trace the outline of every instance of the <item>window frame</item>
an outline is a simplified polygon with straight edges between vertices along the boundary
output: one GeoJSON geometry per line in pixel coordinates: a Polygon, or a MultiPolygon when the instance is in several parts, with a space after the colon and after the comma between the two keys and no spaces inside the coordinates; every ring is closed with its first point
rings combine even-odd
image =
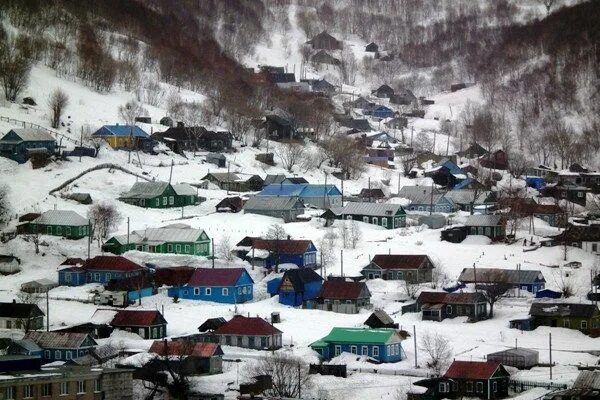
{"type": "Polygon", "coordinates": [[[33,398],[34,396],[34,387],[32,384],[28,384],[23,386],[23,398],[26,399],[33,398]]]}
{"type": "Polygon", "coordinates": [[[64,396],[69,394],[69,382],[67,381],[63,381],[59,383],[59,396],[64,396]]]}
{"type": "Polygon", "coordinates": [[[77,395],[86,393],[86,381],[84,380],[78,380],[77,383],[77,391],[76,393],[77,395]]]}
{"type": "Polygon", "coordinates": [[[206,289],[205,287],[204,294],[207,296],[211,296],[212,294],[212,288],[208,287],[206,289]]]}

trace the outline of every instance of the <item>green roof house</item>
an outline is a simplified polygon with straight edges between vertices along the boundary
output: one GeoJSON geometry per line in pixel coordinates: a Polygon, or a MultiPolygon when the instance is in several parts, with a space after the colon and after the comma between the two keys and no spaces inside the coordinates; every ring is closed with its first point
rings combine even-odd
{"type": "Polygon", "coordinates": [[[70,239],[79,239],[89,235],[89,229],[90,221],[73,211],[67,210],[48,210],[30,223],[26,232],[44,234],[55,236],[61,236],[70,239]]]}
{"type": "Polygon", "coordinates": [[[396,362],[400,361],[406,357],[401,344],[403,339],[395,329],[384,328],[378,329],[348,328],[334,327],[327,336],[311,344],[310,347],[314,350],[318,352],[323,360],[330,360],[344,352],[355,354],[372,358],[380,362],[396,362]]]}
{"type": "Polygon", "coordinates": [[[369,203],[350,202],[339,211],[341,218],[347,220],[354,220],[381,226],[388,229],[393,229],[406,226],[406,213],[401,205],[395,204],[369,203]]]}
{"type": "Polygon", "coordinates": [[[136,182],[128,192],[122,194],[119,199],[126,203],[147,208],[168,208],[188,206],[197,204],[199,200],[196,190],[191,186],[187,184],[176,184],[172,185],[166,182],[153,181],[151,182],[136,182]]]}
{"type": "Polygon", "coordinates": [[[204,230],[192,228],[185,224],[174,224],[159,228],[148,228],[144,230],[137,230],[130,233],[129,236],[125,234],[111,237],[103,246],[103,251],[109,252],[117,255],[121,255],[127,251],[132,250],[154,253],[184,254],[188,255],[209,256],[210,246],[210,239],[204,230]]]}

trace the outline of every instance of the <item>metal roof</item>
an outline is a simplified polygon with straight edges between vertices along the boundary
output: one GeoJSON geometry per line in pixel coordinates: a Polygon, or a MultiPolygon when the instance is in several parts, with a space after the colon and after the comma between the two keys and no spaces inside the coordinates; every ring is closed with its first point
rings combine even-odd
{"type": "Polygon", "coordinates": [[[453,190],[446,193],[443,196],[457,204],[469,204],[474,201],[474,204],[477,205],[485,204],[488,198],[491,193],[490,191],[478,191],[465,189],[463,190],[453,190]]]}
{"type": "Polygon", "coordinates": [[[304,208],[304,206],[300,200],[296,197],[281,197],[259,196],[254,196],[249,198],[243,208],[246,211],[258,210],[265,211],[283,211],[292,210],[298,208],[304,208]],[[300,203],[301,207],[297,207],[298,203],[300,203]]]}
{"type": "MultiPolygon", "coordinates": [[[[353,344],[357,343],[384,344],[388,342],[393,336],[397,335],[395,329],[384,328],[378,329],[354,328],[334,327],[328,335],[319,340],[319,342],[340,343],[349,343],[353,344]]],[[[399,335],[397,339],[401,339],[399,335]]]]}
{"type": "Polygon", "coordinates": [[[496,268],[477,268],[475,272],[473,268],[464,268],[458,279],[460,282],[468,283],[477,281],[477,283],[487,283],[504,282],[512,284],[523,284],[541,282],[546,282],[546,281],[541,271],[537,270],[508,270],[496,268]]]}
{"type": "Polygon", "coordinates": [[[89,225],[89,220],[81,216],[74,211],[66,210],[50,210],[45,212],[39,217],[32,222],[36,224],[47,225],[77,226],[85,226],[89,225]]]}
{"type": "Polygon", "coordinates": [[[542,317],[546,316],[577,317],[590,318],[599,313],[598,306],[592,304],[550,303],[542,302],[544,303],[532,303],[529,314],[532,316],[542,317]]]}
{"type": "Polygon", "coordinates": [[[403,186],[400,190],[397,197],[409,199],[411,203],[418,204],[437,204],[444,196],[444,194],[434,189],[433,197],[432,201],[432,188],[429,186],[403,186]]]}
{"type": "Polygon", "coordinates": [[[281,184],[274,184],[266,186],[257,196],[289,196],[310,197],[337,196],[341,196],[341,193],[335,185],[313,184],[288,184],[285,183],[281,184]]]}
{"type": "Polygon", "coordinates": [[[123,125],[105,125],[92,135],[94,136],[118,136],[125,137],[133,135],[135,137],[140,137],[145,138],[150,137],[144,130],[137,126],[123,125]]]}
{"type": "Polygon", "coordinates": [[[188,184],[173,184],[172,186],[177,195],[183,196],[186,195],[188,196],[197,195],[197,191],[195,188],[188,184]]]}
{"type": "Polygon", "coordinates": [[[34,304],[30,304],[11,302],[2,302],[0,305],[0,318],[28,318],[40,316],[44,314],[38,306],[34,304]]]}
{"type": "MultiPolygon", "coordinates": [[[[162,228],[150,228],[143,230],[137,230],[132,232],[134,236],[130,235],[130,243],[136,243],[135,239],[140,239],[136,242],[161,242],[159,243],[168,242],[197,242],[204,231],[200,229],[195,229],[190,227],[184,228],[172,228],[164,227],[162,228]]],[[[125,236],[125,242],[126,240],[126,235],[120,235],[119,242],[123,239],[122,236],[125,236]]]]}
{"type": "Polygon", "coordinates": [[[584,371],[586,370],[580,372],[573,385],[573,388],[600,389],[600,371],[584,371]]]}
{"type": "Polygon", "coordinates": [[[405,213],[401,205],[395,204],[375,203],[363,202],[349,202],[343,209],[342,214],[362,215],[369,216],[392,216],[399,212],[405,215],[405,213]]]}
{"type": "Polygon", "coordinates": [[[121,198],[145,198],[143,199],[153,198],[159,196],[166,190],[169,185],[170,184],[166,182],[155,181],[151,182],[136,182],[131,188],[128,192],[122,194],[121,198]]]}
{"type": "Polygon", "coordinates": [[[512,348],[504,350],[488,354],[487,357],[491,357],[495,356],[506,355],[524,357],[534,356],[535,355],[539,355],[539,351],[523,348],[512,348]]]}
{"type": "Polygon", "coordinates": [[[483,227],[500,225],[502,217],[501,215],[472,215],[467,218],[465,222],[465,226],[483,226],[483,227]]]}
{"type": "Polygon", "coordinates": [[[89,338],[93,346],[97,344],[87,333],[70,333],[53,331],[49,332],[37,331],[32,331],[25,334],[25,339],[29,339],[35,342],[40,348],[65,348],[69,349],[82,347],[85,340],[89,338]]]}
{"type": "Polygon", "coordinates": [[[29,128],[20,128],[16,129],[11,129],[7,134],[7,135],[11,132],[15,133],[18,136],[24,141],[55,141],[55,138],[48,133],[44,131],[39,129],[29,128]]]}

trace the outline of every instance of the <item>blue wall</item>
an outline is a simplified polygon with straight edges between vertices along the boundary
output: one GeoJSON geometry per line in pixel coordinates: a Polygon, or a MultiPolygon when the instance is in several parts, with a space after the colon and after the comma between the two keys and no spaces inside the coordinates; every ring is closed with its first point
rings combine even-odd
{"type": "Polygon", "coordinates": [[[151,296],[155,294],[155,291],[153,287],[148,287],[142,289],[138,291],[138,290],[128,292],[128,301],[135,301],[139,300],[140,296],[142,298],[151,296]]]}
{"type": "MultiPolygon", "coordinates": [[[[279,264],[289,263],[294,264],[301,268],[303,267],[316,265],[316,250],[311,250],[303,254],[279,254],[279,264]],[[308,264],[305,264],[305,260],[310,260],[311,258],[315,261],[308,264]]],[[[277,265],[277,260],[278,258],[276,254],[271,254],[266,260],[265,268],[271,268],[277,265]]]]}
{"type": "Polygon", "coordinates": [[[61,270],[59,273],[59,285],[64,286],[80,286],[89,283],[99,283],[105,285],[112,279],[119,280],[140,275],[142,271],[132,272],[99,271],[83,272],[76,272],[61,270]],[[66,277],[70,272],[71,276],[71,282],[67,282],[66,277]]]}
{"type": "Polygon", "coordinates": [[[279,303],[286,305],[295,306],[300,306],[307,300],[312,300],[317,298],[320,291],[322,285],[322,281],[318,281],[306,283],[304,287],[304,292],[279,292],[279,303]]]}
{"type": "Polygon", "coordinates": [[[177,297],[181,299],[211,301],[221,303],[235,304],[244,303],[253,300],[253,281],[247,273],[243,273],[234,286],[214,287],[190,286],[174,287],[168,290],[168,297],[177,297]]]}
{"type": "Polygon", "coordinates": [[[81,271],[77,272],[66,270],[60,270],[59,273],[58,282],[60,286],[80,286],[85,284],[85,272],[81,271]],[[66,277],[67,275],[71,276],[69,282],[66,277]]]}
{"type": "Polygon", "coordinates": [[[43,363],[48,363],[56,361],[65,361],[79,357],[84,355],[88,353],[90,349],[79,349],[75,348],[71,349],[60,349],[48,348],[43,350],[42,355],[42,359],[43,363]],[[67,359],[68,352],[71,352],[71,357],[67,359]],[[57,351],[61,353],[57,355],[57,351]]]}
{"type": "MultiPolygon", "coordinates": [[[[403,350],[400,342],[389,345],[392,346],[397,345],[397,351],[393,352],[393,355],[390,348],[390,354],[388,354],[388,345],[378,345],[357,343],[353,344],[339,344],[341,348],[341,352],[346,352],[351,353],[351,346],[356,346],[356,354],[363,355],[362,346],[367,346],[367,355],[382,362],[397,362],[403,360],[403,350]],[[379,348],[379,355],[375,356],[373,352],[374,347],[379,348]]],[[[324,360],[329,360],[335,357],[335,351],[336,343],[328,343],[328,347],[324,348],[322,356],[324,360]]]]}

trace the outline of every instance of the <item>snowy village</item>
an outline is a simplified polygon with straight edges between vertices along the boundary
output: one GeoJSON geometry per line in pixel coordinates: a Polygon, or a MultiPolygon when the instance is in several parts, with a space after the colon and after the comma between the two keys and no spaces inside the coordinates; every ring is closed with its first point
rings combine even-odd
{"type": "Polygon", "coordinates": [[[25,1],[0,1],[0,400],[224,400],[228,399],[383,400],[504,399],[527,400],[600,400],[600,77],[600,3],[593,0],[179,0],[25,1]]]}

